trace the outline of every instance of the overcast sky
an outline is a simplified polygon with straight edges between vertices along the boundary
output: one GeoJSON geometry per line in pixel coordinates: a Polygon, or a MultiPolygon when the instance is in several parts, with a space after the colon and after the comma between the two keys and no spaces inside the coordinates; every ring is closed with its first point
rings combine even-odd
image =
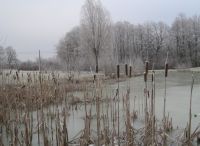
{"type": "MultiPolygon", "coordinates": [[[[40,48],[42,57],[47,58],[56,55],[56,49],[55,47],[58,42],[65,34],[68,30],[69,32],[72,27],[79,25],[81,8],[85,0],[0,0],[0,45],[7,46],[12,46],[17,52],[19,60],[28,60],[26,59],[34,60],[37,56],[38,51],[40,48]]],[[[135,24],[151,21],[157,22],[162,21],[166,22],[167,24],[171,24],[176,16],[183,12],[187,16],[200,15],[200,0],[101,0],[105,8],[109,11],[113,21],[128,21],[135,24]]]]}

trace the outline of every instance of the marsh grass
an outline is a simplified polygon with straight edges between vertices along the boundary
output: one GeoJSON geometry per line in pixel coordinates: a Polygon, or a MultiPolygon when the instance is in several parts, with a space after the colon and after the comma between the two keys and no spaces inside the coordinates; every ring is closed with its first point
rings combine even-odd
{"type": "MultiPolygon", "coordinates": [[[[197,127],[192,133],[191,128],[191,108],[192,104],[190,103],[189,122],[183,134],[176,138],[171,137],[170,133],[173,131],[172,120],[165,110],[164,111],[163,125],[157,120],[155,112],[155,90],[155,76],[156,72],[153,68],[149,71],[149,63],[147,60],[145,64],[144,81],[144,96],[138,101],[142,101],[143,106],[138,109],[134,106],[137,104],[134,97],[130,96],[131,90],[130,84],[131,80],[128,76],[131,77],[133,70],[130,65],[128,73],[128,64],[125,68],[124,76],[120,74],[120,66],[117,64],[117,80],[116,78],[117,88],[114,94],[104,95],[103,90],[104,85],[108,83],[105,79],[98,76],[85,80],[82,79],[78,80],[71,78],[61,78],[59,74],[51,73],[52,74],[34,73],[23,73],[12,71],[1,74],[2,78],[0,89],[0,145],[6,145],[10,144],[16,146],[32,146],[33,144],[41,146],[58,146],[79,145],[84,146],[92,144],[99,146],[102,145],[122,145],[126,146],[149,145],[168,145],[172,143],[179,144],[190,144],[200,133],[200,127],[197,127]],[[79,112],[79,106],[84,106],[84,126],[76,136],[69,140],[68,121],[70,117],[70,111],[74,110],[79,112]],[[126,93],[122,94],[119,84],[122,79],[128,80],[127,84],[126,93]],[[144,119],[143,128],[138,128],[134,127],[134,123],[138,117],[142,117],[144,119]],[[72,94],[76,91],[80,91],[84,94],[83,99],[72,94]],[[93,128],[92,124],[95,120],[96,126],[93,128]],[[91,92],[94,94],[89,94],[91,92]],[[134,100],[129,99],[134,98],[134,100]]],[[[165,63],[165,81],[168,74],[168,67],[165,63]]],[[[192,102],[192,95],[191,93],[190,102],[192,102]]],[[[192,94],[193,85],[190,89],[192,94]]]]}

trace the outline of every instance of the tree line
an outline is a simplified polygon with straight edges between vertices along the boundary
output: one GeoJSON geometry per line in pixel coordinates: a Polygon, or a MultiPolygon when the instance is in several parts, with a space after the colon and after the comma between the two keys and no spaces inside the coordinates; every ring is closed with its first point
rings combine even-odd
{"type": "MultiPolygon", "coordinates": [[[[117,64],[129,64],[133,66],[135,70],[142,69],[145,61],[147,60],[157,69],[162,68],[168,52],[168,60],[170,68],[195,67],[200,66],[200,16],[196,15],[191,17],[187,17],[183,14],[178,15],[174,20],[171,25],[169,25],[163,22],[148,22],[141,24],[134,24],[127,21],[120,21],[113,23],[109,13],[99,0],[86,0],[84,5],[82,7],[79,26],[73,28],[62,38],[61,38],[56,47],[57,51],[57,57],[48,59],[41,58],[41,68],[45,70],[51,69],[52,70],[58,69],[56,70],[64,69],[69,71],[92,70],[97,72],[100,70],[106,72],[113,72],[117,64]]],[[[0,69],[4,68],[28,70],[38,70],[38,59],[35,61],[20,61],[17,57],[16,51],[10,46],[5,48],[0,45],[0,69]]]]}
{"type": "Polygon", "coordinates": [[[14,51],[13,47],[9,46],[4,48],[3,46],[0,46],[0,69],[7,68],[15,68],[15,67],[18,63],[17,55],[15,49],[14,51]]]}
{"type": "MultiPolygon", "coordinates": [[[[28,61],[22,61],[17,58],[17,54],[15,49],[11,46],[6,47],[0,46],[0,71],[1,73],[2,69],[8,69],[25,70],[30,70],[35,71],[39,70],[39,58],[36,59],[36,61],[26,60],[28,61]]],[[[63,67],[57,58],[54,57],[46,59],[42,58],[41,59],[41,69],[44,70],[61,70],[63,67]]]]}
{"type": "Polygon", "coordinates": [[[141,24],[135,24],[125,21],[121,21],[114,23],[111,20],[109,13],[102,5],[100,1],[92,0],[86,0],[86,1],[82,8],[81,15],[80,25],[75,27],[70,31],[66,33],[65,37],[60,40],[57,46],[57,55],[61,61],[65,63],[68,67],[67,68],[72,70],[76,68],[87,69],[91,67],[95,68],[93,70],[99,71],[99,65],[102,71],[103,70],[117,64],[131,64],[136,68],[142,65],[144,61],[148,59],[155,68],[162,68],[168,52],[169,55],[169,64],[171,68],[186,67],[195,67],[200,66],[200,16],[196,15],[192,17],[186,17],[183,13],[177,16],[171,25],[169,25],[163,22],[149,22],[141,24]]]}

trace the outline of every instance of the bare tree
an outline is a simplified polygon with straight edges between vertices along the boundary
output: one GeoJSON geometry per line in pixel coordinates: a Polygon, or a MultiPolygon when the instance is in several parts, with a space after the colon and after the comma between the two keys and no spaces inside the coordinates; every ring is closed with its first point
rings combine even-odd
{"type": "Polygon", "coordinates": [[[154,58],[155,67],[159,67],[160,64],[158,62],[162,60],[163,60],[164,56],[163,57],[161,53],[166,54],[165,52],[166,52],[165,50],[167,46],[167,38],[169,34],[169,28],[165,23],[161,22],[157,23],[153,23],[152,26],[153,24],[153,28],[154,44],[154,55],[153,55],[155,59],[154,58]]]}
{"type": "Polygon", "coordinates": [[[74,64],[77,59],[72,55],[77,49],[80,56],[78,56],[81,64],[79,68],[86,69],[90,68],[90,66],[95,64],[96,72],[98,72],[100,67],[105,69],[105,62],[114,65],[116,60],[120,63],[129,63],[140,62],[136,64],[142,64],[146,59],[148,53],[148,58],[150,62],[154,63],[156,68],[162,67],[166,53],[169,52],[170,67],[189,67],[191,66],[196,67],[200,65],[200,16],[187,17],[183,14],[179,15],[170,26],[162,22],[156,23],[153,22],[135,25],[128,22],[118,22],[113,25],[111,25],[110,17],[107,11],[103,7],[100,2],[96,0],[86,0],[86,2],[82,8],[80,29],[70,31],[65,38],[61,40],[57,48],[59,58],[73,68],[70,62],[74,64]]]}
{"type": "Polygon", "coordinates": [[[68,71],[75,70],[76,67],[78,66],[80,57],[80,29],[79,27],[75,27],[69,32],[68,32],[64,38],[60,40],[60,41],[57,47],[57,54],[60,59],[66,64],[67,68],[68,71]]]}
{"type": "Polygon", "coordinates": [[[81,38],[82,46],[85,50],[87,48],[89,52],[90,54],[90,52],[94,55],[96,67],[96,71],[98,74],[99,68],[99,61],[100,53],[104,52],[104,50],[109,49],[110,32],[111,28],[111,22],[110,17],[107,11],[103,7],[100,2],[101,1],[91,0],[86,0],[86,2],[82,8],[81,23],[81,38]]]}
{"type": "Polygon", "coordinates": [[[33,62],[33,61],[28,60],[26,61],[20,62],[19,67],[20,70],[27,70],[31,71],[31,70],[35,71],[39,69],[39,67],[37,62],[33,62]]]}
{"type": "Polygon", "coordinates": [[[3,47],[1,45],[0,47],[0,70],[4,68],[3,67],[5,63],[5,51],[3,47]]]}
{"type": "Polygon", "coordinates": [[[145,42],[144,37],[144,26],[142,25],[138,25],[135,29],[135,41],[134,54],[136,58],[139,58],[143,56],[144,55],[142,55],[145,50],[144,49],[145,47],[144,46],[145,42]]]}
{"type": "Polygon", "coordinates": [[[199,66],[200,64],[200,55],[199,57],[200,52],[199,47],[200,49],[200,16],[195,16],[193,17],[188,20],[190,25],[188,34],[189,34],[188,39],[188,46],[190,58],[191,62],[193,66],[199,66]]]}
{"type": "Polygon", "coordinates": [[[10,68],[14,67],[15,64],[16,66],[17,62],[17,58],[16,51],[10,46],[6,48],[5,47],[6,54],[6,58],[8,67],[10,68]]]}
{"type": "Polygon", "coordinates": [[[171,35],[174,39],[172,40],[176,41],[172,43],[174,43],[174,48],[176,51],[177,58],[177,62],[180,64],[184,64],[189,62],[188,58],[188,54],[187,50],[188,48],[187,44],[188,34],[188,21],[187,17],[183,14],[180,14],[175,20],[173,24],[172,23],[171,34],[173,35],[171,35]]]}

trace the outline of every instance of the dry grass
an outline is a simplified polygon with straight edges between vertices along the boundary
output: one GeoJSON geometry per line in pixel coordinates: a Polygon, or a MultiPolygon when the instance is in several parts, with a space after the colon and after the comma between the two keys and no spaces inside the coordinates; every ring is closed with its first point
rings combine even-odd
{"type": "MultiPolygon", "coordinates": [[[[32,146],[34,135],[37,135],[37,145],[52,146],[54,145],[59,146],[78,145],[83,146],[91,144],[99,145],[115,145],[132,146],[143,145],[147,146],[152,145],[167,145],[172,143],[181,144],[191,143],[200,133],[199,126],[192,134],[191,129],[191,116],[189,119],[189,124],[185,131],[186,134],[177,138],[170,137],[170,132],[173,131],[172,120],[169,115],[165,116],[167,111],[164,110],[163,124],[159,125],[158,121],[155,114],[155,89],[155,71],[149,72],[149,63],[146,62],[144,77],[144,88],[143,113],[139,112],[134,106],[133,111],[130,111],[130,107],[136,104],[130,102],[130,80],[127,76],[131,76],[132,68],[126,65],[125,72],[126,76],[121,79],[120,66],[117,66],[117,78],[118,86],[114,95],[104,97],[102,93],[103,87],[104,84],[108,84],[109,81],[104,78],[96,77],[95,80],[93,78],[76,80],[67,78],[61,78],[53,73],[48,75],[38,74],[28,74],[24,75],[17,72],[11,73],[6,73],[3,77],[2,83],[0,87],[0,127],[1,131],[0,136],[0,145],[6,144],[10,143],[15,146],[21,145],[32,146]],[[85,114],[84,119],[84,127],[73,139],[69,139],[68,136],[67,120],[70,115],[70,110],[76,109],[78,112],[77,105],[84,106],[84,110],[85,114]],[[127,83],[127,90],[125,95],[121,95],[119,83],[122,79],[129,80],[127,83]],[[142,128],[137,129],[133,126],[138,117],[143,117],[145,120],[142,128]],[[68,93],[71,93],[75,91],[82,91],[84,94],[84,99],[68,93]],[[91,126],[92,120],[96,120],[96,124],[95,128],[91,126]],[[96,109],[96,114],[92,116],[92,109],[96,109]],[[91,91],[94,93],[92,97],[87,93],[91,91]],[[2,134],[5,137],[3,141],[2,134]]],[[[165,80],[167,77],[168,71],[165,70],[165,80]]]]}

